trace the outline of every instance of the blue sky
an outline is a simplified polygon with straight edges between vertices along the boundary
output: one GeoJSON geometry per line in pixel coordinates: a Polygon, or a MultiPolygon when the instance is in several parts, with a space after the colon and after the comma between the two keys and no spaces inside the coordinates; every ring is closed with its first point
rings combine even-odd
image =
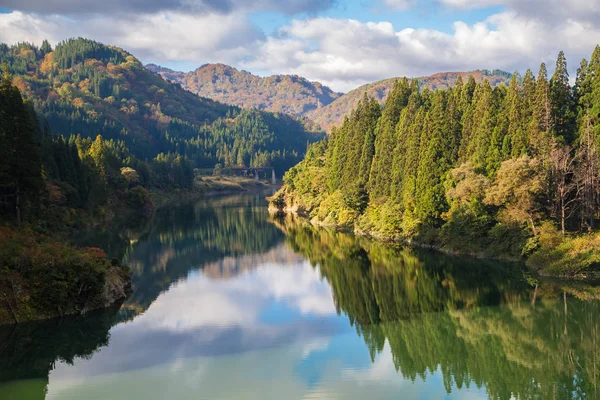
{"type": "MultiPolygon", "coordinates": [[[[422,1],[417,7],[399,10],[388,6],[382,2],[372,2],[361,0],[351,0],[340,2],[319,15],[332,18],[354,19],[363,22],[391,22],[397,29],[413,27],[435,29],[448,33],[452,32],[454,22],[460,20],[470,24],[475,23],[501,11],[505,7],[499,6],[491,6],[472,9],[465,9],[459,10],[441,6],[437,1],[422,1]]],[[[282,26],[288,24],[295,17],[275,12],[255,12],[249,16],[263,31],[269,34],[274,33],[282,26]]],[[[311,18],[309,14],[298,16],[302,18],[311,18]]]]}
{"type": "Polygon", "coordinates": [[[565,50],[573,76],[582,57],[589,57],[600,40],[600,0],[251,0],[94,0],[2,0],[4,13],[0,15],[0,41],[15,43],[23,40],[39,43],[45,38],[54,43],[69,37],[82,36],[124,48],[146,63],[152,62],[186,72],[206,63],[222,62],[260,75],[279,74],[297,74],[321,82],[339,91],[347,91],[367,82],[395,76],[423,76],[438,72],[495,69],[523,72],[528,68],[537,70],[541,62],[546,62],[551,73],[558,51],[565,50]]]}

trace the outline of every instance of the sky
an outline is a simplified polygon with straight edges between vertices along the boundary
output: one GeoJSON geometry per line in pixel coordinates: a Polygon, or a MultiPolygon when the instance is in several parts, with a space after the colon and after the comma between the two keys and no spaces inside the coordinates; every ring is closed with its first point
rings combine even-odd
{"type": "Polygon", "coordinates": [[[396,76],[418,77],[438,72],[496,69],[523,73],[528,68],[537,71],[541,62],[546,62],[551,73],[559,50],[565,51],[572,76],[583,57],[589,58],[596,44],[600,43],[600,0],[242,0],[0,0],[0,41],[10,44],[25,41],[40,44],[44,38],[55,44],[67,38],[81,36],[124,48],[145,63],[154,63],[177,70],[189,71],[207,63],[223,63],[264,76],[274,74],[295,74],[326,84],[335,90],[344,92],[368,82],[396,76]]]}

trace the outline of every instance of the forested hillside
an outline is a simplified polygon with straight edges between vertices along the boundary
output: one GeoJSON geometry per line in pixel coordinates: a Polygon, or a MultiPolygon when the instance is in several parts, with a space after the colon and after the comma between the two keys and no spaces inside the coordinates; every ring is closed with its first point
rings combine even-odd
{"type": "Polygon", "coordinates": [[[531,265],[549,274],[570,275],[590,272],[600,263],[600,235],[595,231],[600,208],[600,46],[595,49],[590,61],[582,60],[574,86],[570,85],[564,53],[559,54],[554,75],[548,79],[546,66],[542,64],[536,77],[529,69],[521,80],[513,75],[509,86],[493,87],[487,79],[478,84],[472,76],[465,82],[460,76],[455,86],[444,90],[420,90],[417,81],[400,80],[396,82],[383,110],[376,99],[365,96],[339,128],[333,128],[329,140],[313,145],[302,163],[288,172],[285,178],[286,185],[272,201],[279,210],[291,209],[308,215],[319,223],[345,226],[383,238],[413,241],[454,251],[517,259],[525,257],[531,265]]]}
{"type": "Polygon", "coordinates": [[[100,224],[107,214],[112,203],[123,218],[130,212],[140,218],[152,216],[152,203],[141,183],[147,184],[150,176],[170,183],[169,173],[176,177],[178,185],[185,185],[186,175],[190,183],[194,173],[185,159],[161,160],[143,165],[130,156],[122,142],[104,141],[99,134],[96,139],[74,137],[51,136],[47,126],[43,131],[31,103],[24,102],[18,89],[12,85],[12,77],[6,69],[0,79],[0,292],[4,292],[4,300],[0,306],[0,324],[84,312],[109,305],[124,297],[130,281],[130,273],[115,260],[108,260],[103,250],[96,248],[76,248],[61,240],[73,228],[83,229],[88,223],[100,224]],[[130,166],[138,167],[139,173],[130,166]]]}
{"type": "Polygon", "coordinates": [[[308,141],[315,139],[315,135],[307,133],[302,123],[286,115],[244,110],[199,97],[161,78],[148,70],[132,55],[121,49],[81,38],[64,41],[53,50],[47,41],[39,48],[32,44],[22,43],[14,46],[0,45],[0,62],[7,64],[16,85],[26,98],[31,100],[42,121],[47,121],[52,133],[95,138],[100,133],[105,140],[122,141],[138,159],[147,160],[179,154],[187,157],[195,168],[213,168],[218,162],[222,165],[271,166],[282,172],[299,161],[308,141]]]}
{"type": "Polygon", "coordinates": [[[240,71],[230,66],[221,64],[206,64],[193,71],[186,73],[175,71],[150,64],[145,67],[167,79],[179,83],[185,89],[200,96],[209,98],[220,102],[245,108],[253,108],[275,112],[280,112],[295,116],[301,116],[312,110],[325,106],[341,96],[341,93],[337,93],[317,82],[311,82],[301,77],[293,75],[276,75],[263,78],[244,71],[240,71]]]}
{"type": "MultiPolygon", "coordinates": [[[[343,121],[345,115],[349,114],[352,110],[356,108],[364,93],[367,92],[368,96],[376,99],[380,104],[384,104],[396,81],[402,78],[391,78],[364,85],[347,93],[326,106],[318,109],[313,110],[307,113],[306,117],[313,121],[324,130],[329,131],[333,125],[340,125],[343,121]]],[[[511,78],[511,74],[497,70],[492,71],[480,70],[481,71],[463,72],[454,72],[440,73],[420,78],[416,78],[420,88],[434,90],[451,88],[457,81],[460,76],[464,82],[472,76],[477,83],[481,83],[486,78],[491,86],[495,87],[502,84],[509,84],[511,78]]]]}

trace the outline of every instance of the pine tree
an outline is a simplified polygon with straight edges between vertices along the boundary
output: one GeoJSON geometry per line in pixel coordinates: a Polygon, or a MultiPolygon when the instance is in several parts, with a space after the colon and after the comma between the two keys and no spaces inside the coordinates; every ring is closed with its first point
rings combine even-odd
{"type": "Polygon", "coordinates": [[[445,118],[447,102],[445,91],[438,91],[433,95],[431,108],[426,117],[420,141],[421,148],[416,180],[416,187],[415,208],[416,214],[423,222],[436,224],[447,207],[445,196],[445,190],[442,179],[443,175],[452,166],[452,149],[449,149],[445,138],[446,122],[445,118]]]}
{"type": "Polygon", "coordinates": [[[2,124],[0,128],[0,141],[3,145],[2,164],[0,164],[0,190],[3,200],[4,207],[8,212],[13,214],[19,224],[28,217],[28,213],[33,211],[39,207],[43,186],[41,163],[35,133],[38,124],[37,120],[32,120],[35,116],[24,102],[18,89],[12,85],[12,77],[5,66],[3,75],[0,81],[0,120],[2,124]]]}
{"type": "Polygon", "coordinates": [[[588,72],[589,66],[588,62],[585,58],[580,62],[580,66],[577,71],[576,81],[574,91],[574,101],[577,106],[577,111],[578,121],[582,121],[583,113],[584,111],[589,108],[589,104],[585,104],[585,100],[589,95],[591,88],[589,87],[590,81],[588,78],[588,72]]]}
{"type": "Polygon", "coordinates": [[[542,62],[538,75],[536,83],[536,88],[534,96],[534,102],[532,108],[533,112],[532,119],[529,126],[529,142],[534,155],[544,158],[548,153],[550,149],[550,139],[553,128],[552,112],[550,92],[550,87],[547,78],[547,72],[546,65],[542,62]]]}
{"type": "Polygon", "coordinates": [[[51,52],[52,52],[52,48],[48,41],[46,40],[44,40],[40,49],[43,56],[44,55],[51,52]]]}
{"type": "Polygon", "coordinates": [[[482,84],[478,85],[474,95],[472,107],[472,119],[471,126],[472,132],[467,136],[463,131],[463,140],[460,146],[464,149],[460,152],[464,155],[465,160],[472,161],[476,168],[485,170],[487,166],[487,159],[488,151],[492,143],[492,136],[495,122],[494,117],[494,112],[493,91],[488,81],[484,80],[482,84]]]}
{"type": "MultiPolygon", "coordinates": [[[[392,170],[390,190],[392,196],[397,202],[401,202],[404,192],[405,182],[408,176],[415,177],[418,164],[418,152],[422,125],[424,118],[424,107],[422,107],[422,99],[419,91],[414,91],[411,96],[407,107],[402,111],[400,121],[396,129],[395,139],[397,143],[393,153],[392,170]]],[[[406,190],[412,193],[412,188],[406,190]]]]}
{"type": "Polygon", "coordinates": [[[520,93],[518,79],[516,72],[512,77],[506,100],[505,113],[505,117],[507,122],[506,145],[503,144],[503,159],[516,158],[522,155],[526,154],[528,146],[526,131],[524,126],[523,115],[524,111],[523,102],[520,93]]]}
{"type": "Polygon", "coordinates": [[[528,68],[523,78],[522,91],[523,117],[523,122],[524,126],[529,126],[531,119],[533,116],[533,109],[535,102],[536,84],[536,80],[533,72],[528,68]]]}
{"type": "Polygon", "coordinates": [[[550,83],[551,117],[551,124],[554,129],[555,135],[562,138],[568,143],[572,142],[574,138],[575,127],[573,93],[569,81],[569,76],[567,68],[567,64],[564,53],[561,51],[558,56],[555,71],[550,83]]]}
{"type": "Polygon", "coordinates": [[[383,111],[375,145],[375,155],[369,181],[370,195],[374,198],[384,196],[388,196],[390,192],[391,168],[396,140],[396,127],[399,121],[402,110],[406,107],[412,90],[407,79],[396,81],[386,101],[386,106],[383,111]]]}

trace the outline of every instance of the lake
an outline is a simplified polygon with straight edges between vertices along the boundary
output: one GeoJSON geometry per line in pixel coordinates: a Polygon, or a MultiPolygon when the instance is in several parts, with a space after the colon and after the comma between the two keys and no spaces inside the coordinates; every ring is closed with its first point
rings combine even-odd
{"type": "Polygon", "coordinates": [[[302,220],[270,217],[264,193],[210,198],[160,209],[150,227],[122,238],[121,255],[133,272],[134,293],[120,306],[83,316],[0,328],[0,400],[59,399],[387,399],[396,398],[409,399],[595,399],[600,398],[600,288],[589,282],[545,282],[524,272],[519,265],[456,257],[429,251],[389,246],[330,230],[314,228],[302,220]]]}

